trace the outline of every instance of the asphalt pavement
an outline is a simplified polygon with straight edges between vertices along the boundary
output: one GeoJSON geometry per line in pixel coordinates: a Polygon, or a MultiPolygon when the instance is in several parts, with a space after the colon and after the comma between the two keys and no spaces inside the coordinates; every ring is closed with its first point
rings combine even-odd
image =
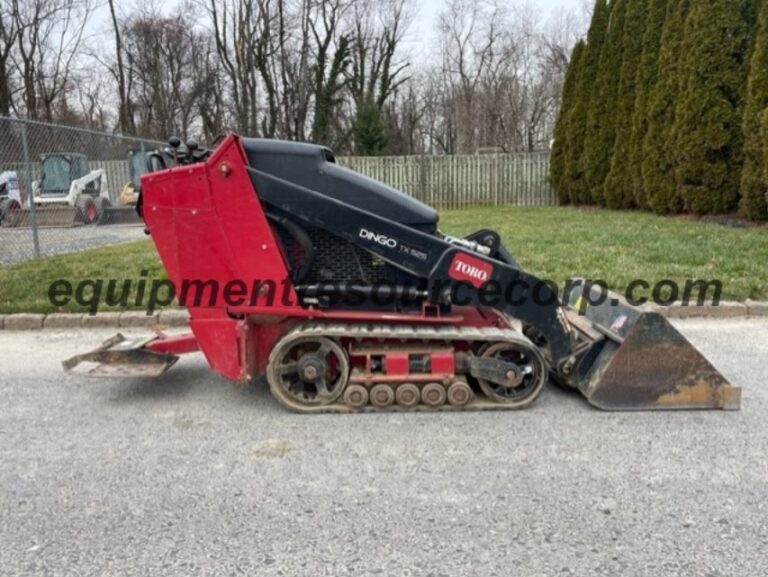
{"type": "MultiPolygon", "coordinates": [[[[110,226],[43,227],[38,229],[38,239],[41,256],[48,256],[76,252],[99,247],[129,242],[145,238],[142,225],[114,225],[110,226]]],[[[34,247],[33,231],[30,227],[20,228],[0,227],[0,264],[10,264],[30,259],[35,256],[34,247]]]]}
{"type": "Polygon", "coordinates": [[[109,333],[86,330],[0,333],[0,575],[157,576],[165,575],[336,576],[639,576],[754,577],[768,574],[768,392],[765,376],[768,356],[768,320],[705,321],[695,320],[676,323],[728,378],[744,387],[742,412],[607,414],[592,409],[578,396],[550,387],[535,406],[522,412],[300,416],[281,409],[260,381],[244,389],[212,374],[201,356],[185,358],[159,381],[97,381],[61,373],[60,360],[98,344],[109,333]]]}

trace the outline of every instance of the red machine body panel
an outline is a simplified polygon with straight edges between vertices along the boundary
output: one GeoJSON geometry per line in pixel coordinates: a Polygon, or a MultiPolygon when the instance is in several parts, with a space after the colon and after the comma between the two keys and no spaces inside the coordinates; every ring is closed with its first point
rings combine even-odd
{"type": "MultiPolygon", "coordinates": [[[[440,315],[427,307],[418,314],[350,310],[334,311],[302,306],[291,282],[282,250],[247,172],[247,160],[240,139],[230,134],[205,163],[179,167],[147,174],[142,177],[143,202],[142,215],[178,297],[190,312],[190,326],[196,343],[213,369],[229,379],[244,382],[266,369],[269,354],[277,340],[299,322],[312,319],[339,322],[377,322],[417,324],[481,326],[505,326],[505,321],[496,312],[485,313],[474,308],[456,309],[449,315],[440,315]]],[[[152,347],[160,352],[193,350],[188,337],[164,346],[159,340],[152,347]]],[[[453,372],[453,363],[438,355],[437,367],[442,377],[453,372]]]]}

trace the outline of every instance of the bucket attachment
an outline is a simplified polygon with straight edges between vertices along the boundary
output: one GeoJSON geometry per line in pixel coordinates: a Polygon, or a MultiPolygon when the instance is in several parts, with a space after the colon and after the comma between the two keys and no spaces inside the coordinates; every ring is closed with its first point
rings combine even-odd
{"type": "Polygon", "coordinates": [[[128,340],[121,334],[117,334],[106,341],[99,347],[91,352],[75,356],[62,363],[65,371],[69,372],[82,363],[97,364],[85,373],[85,376],[122,378],[127,377],[157,377],[163,374],[176,363],[179,357],[174,355],[154,352],[146,348],[148,344],[161,337],[157,335],[137,340],[128,340]]]}
{"type": "Polygon", "coordinates": [[[138,225],[144,223],[137,211],[135,206],[122,206],[120,207],[105,207],[102,211],[97,222],[97,226],[112,225],[138,225]]]}
{"type": "Polygon", "coordinates": [[[601,304],[589,305],[599,301],[601,289],[579,280],[584,283],[572,292],[566,311],[566,317],[580,340],[594,342],[595,346],[577,363],[569,380],[587,399],[594,407],[612,411],[675,410],[711,409],[739,410],[741,403],[741,388],[730,384],[720,372],[678,331],[659,313],[646,311],[631,306],[617,294],[607,293],[607,299],[601,304]]]}
{"type": "MultiPolygon", "coordinates": [[[[63,206],[55,207],[37,207],[35,210],[35,221],[38,227],[73,227],[81,223],[79,217],[78,212],[75,208],[63,206]]],[[[28,209],[24,209],[13,212],[13,220],[5,219],[3,225],[11,227],[31,227],[33,224],[32,211],[28,209]]]]}

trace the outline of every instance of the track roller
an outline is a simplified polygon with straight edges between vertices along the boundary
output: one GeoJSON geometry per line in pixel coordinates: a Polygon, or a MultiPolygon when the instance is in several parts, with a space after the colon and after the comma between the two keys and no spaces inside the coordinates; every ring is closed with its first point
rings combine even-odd
{"type": "Polygon", "coordinates": [[[468,383],[464,380],[455,380],[449,387],[447,391],[447,399],[449,404],[453,406],[460,407],[465,406],[473,400],[473,393],[468,383]]]}
{"type": "Polygon", "coordinates": [[[370,400],[373,405],[380,408],[385,408],[394,404],[395,400],[395,391],[388,385],[379,384],[373,387],[370,392],[370,400]]]}
{"type": "Polygon", "coordinates": [[[406,383],[399,386],[396,391],[396,400],[398,405],[409,408],[418,405],[421,399],[421,394],[419,388],[414,384],[410,383],[406,383]]]}
{"type": "Polygon", "coordinates": [[[446,391],[444,386],[438,383],[429,383],[422,389],[422,400],[424,404],[434,408],[442,405],[446,402],[446,391]]]}
{"type": "Polygon", "coordinates": [[[369,400],[369,395],[368,391],[365,387],[358,385],[349,385],[346,389],[343,397],[345,404],[354,409],[360,409],[366,406],[369,400]]]}

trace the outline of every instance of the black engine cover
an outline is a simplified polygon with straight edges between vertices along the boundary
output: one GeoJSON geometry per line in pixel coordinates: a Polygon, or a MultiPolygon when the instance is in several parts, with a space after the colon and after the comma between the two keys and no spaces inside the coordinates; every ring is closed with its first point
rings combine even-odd
{"type": "Polygon", "coordinates": [[[331,150],[319,145],[267,139],[244,138],[243,143],[250,166],[255,169],[314,191],[387,219],[430,233],[436,232],[439,217],[434,209],[393,188],[338,165],[331,150]]]}

